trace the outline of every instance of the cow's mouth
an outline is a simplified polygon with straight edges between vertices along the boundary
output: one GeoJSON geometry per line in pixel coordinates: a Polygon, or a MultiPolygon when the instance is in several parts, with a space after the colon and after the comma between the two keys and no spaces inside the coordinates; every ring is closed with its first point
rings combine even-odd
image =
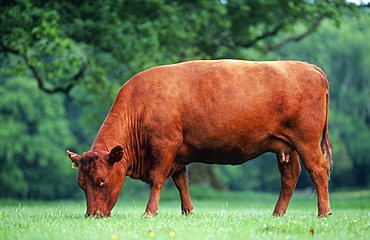
{"type": "Polygon", "coordinates": [[[104,213],[99,210],[98,210],[93,213],[87,213],[86,212],[85,217],[96,218],[101,218],[108,217],[112,216],[110,214],[110,212],[107,214],[104,213]]]}

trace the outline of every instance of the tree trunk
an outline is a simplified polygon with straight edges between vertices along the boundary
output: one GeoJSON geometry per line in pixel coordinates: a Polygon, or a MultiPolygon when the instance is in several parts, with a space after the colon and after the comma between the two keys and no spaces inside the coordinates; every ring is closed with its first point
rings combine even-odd
{"type": "Polygon", "coordinates": [[[226,186],[217,176],[212,165],[205,164],[199,163],[194,163],[190,165],[189,166],[189,173],[190,183],[204,186],[219,190],[227,190],[226,186]]]}

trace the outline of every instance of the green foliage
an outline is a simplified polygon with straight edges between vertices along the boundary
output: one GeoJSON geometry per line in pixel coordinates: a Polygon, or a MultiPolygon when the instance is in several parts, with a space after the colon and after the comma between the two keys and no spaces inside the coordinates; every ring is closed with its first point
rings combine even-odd
{"type": "Polygon", "coordinates": [[[63,105],[63,96],[58,95],[50,96],[38,90],[35,83],[26,78],[18,77],[2,80],[0,108],[0,120],[1,124],[0,133],[0,197],[9,197],[43,199],[53,199],[59,197],[70,197],[72,190],[76,189],[75,184],[69,180],[73,178],[73,173],[62,159],[66,157],[63,149],[74,144],[74,139],[69,128],[69,123],[65,118],[65,113],[63,105]]]}
{"type": "MultiPolygon", "coordinates": [[[[328,75],[331,82],[331,136],[333,140],[336,169],[333,175],[334,186],[369,185],[370,181],[368,150],[369,128],[369,59],[366,54],[369,47],[368,12],[359,12],[356,6],[343,0],[323,1],[292,0],[286,1],[260,1],[244,0],[240,1],[200,0],[187,1],[177,0],[117,0],[94,1],[16,0],[1,2],[0,11],[0,115],[0,178],[1,184],[0,197],[49,198],[75,196],[77,187],[73,180],[74,176],[64,152],[67,146],[78,152],[87,151],[120,86],[133,75],[152,66],[197,59],[237,58],[255,60],[274,60],[280,58],[300,59],[318,64],[328,75]],[[69,99],[64,99],[59,95],[47,95],[42,93],[65,93],[69,99]],[[286,44],[303,38],[308,39],[298,44],[286,44]],[[315,34],[311,34],[323,23],[322,30],[315,34]],[[344,15],[359,16],[363,18],[343,18],[344,15]],[[279,52],[268,52],[277,48],[279,52]],[[341,25],[340,31],[335,27],[341,25]]],[[[217,171],[232,190],[255,189],[277,191],[279,187],[279,174],[276,165],[275,156],[268,155],[239,167],[217,167],[217,171]]],[[[130,183],[125,186],[129,194],[144,188],[139,184],[130,183]]]]}
{"type": "Polygon", "coordinates": [[[64,33],[60,27],[60,15],[55,9],[46,9],[36,6],[30,0],[20,0],[12,4],[8,3],[1,7],[0,24],[0,37],[1,41],[0,49],[3,57],[2,61],[6,67],[2,69],[2,73],[9,74],[26,74],[30,71],[37,80],[41,89],[48,92],[51,85],[55,88],[65,88],[75,82],[74,77],[79,70],[83,60],[79,55],[79,50],[74,44],[72,40],[63,37],[64,33]],[[12,55],[6,54],[11,53],[12,55]]]}
{"type": "Polygon", "coordinates": [[[242,165],[234,166],[216,166],[214,167],[217,173],[220,178],[227,186],[229,190],[237,191],[250,190],[262,190],[272,192],[278,192],[280,188],[280,174],[278,168],[275,154],[265,154],[253,160],[242,165]]]}
{"type": "Polygon", "coordinates": [[[4,2],[0,10],[1,15],[0,28],[0,52],[4,57],[2,61],[7,64],[6,71],[27,74],[29,69],[37,80],[41,89],[47,92],[63,91],[68,94],[72,87],[82,85],[97,95],[106,92],[112,82],[121,84],[132,75],[151,66],[193,59],[230,57],[230,53],[241,47],[251,47],[266,48],[280,32],[295,34],[294,26],[300,24],[308,30],[326,18],[338,21],[340,16],[347,13],[356,14],[357,10],[354,4],[350,4],[343,0],[329,1],[310,1],[300,0],[278,1],[237,1],[201,0],[186,2],[179,0],[173,1],[155,0],[117,1],[113,0],[72,2],[51,0],[18,0],[4,2]],[[9,55],[17,56],[16,60],[10,60],[9,55]]]}

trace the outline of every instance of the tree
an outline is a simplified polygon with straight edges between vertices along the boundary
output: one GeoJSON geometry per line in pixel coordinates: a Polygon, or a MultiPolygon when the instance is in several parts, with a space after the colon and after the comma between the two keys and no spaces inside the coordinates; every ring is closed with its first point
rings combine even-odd
{"type": "MultiPolygon", "coordinates": [[[[248,0],[235,1],[205,0],[184,1],[180,0],[114,0],[96,1],[92,0],[80,1],[32,0],[1,1],[0,12],[0,57],[2,81],[6,79],[0,97],[22,94],[21,99],[28,97],[30,104],[38,94],[31,85],[50,95],[40,95],[40,102],[46,105],[45,100],[62,93],[70,98],[63,103],[68,107],[68,117],[63,112],[65,107],[57,99],[55,106],[60,111],[50,112],[48,119],[52,120],[55,114],[61,122],[74,115],[73,125],[69,128],[79,140],[79,145],[88,145],[87,141],[91,141],[93,136],[86,138],[87,132],[95,133],[102,122],[120,86],[133,75],[151,66],[196,59],[239,58],[251,59],[250,55],[245,55],[246,49],[253,49],[254,54],[279,49],[288,43],[304,39],[311,34],[327,19],[333,20],[338,24],[342,16],[348,14],[355,15],[359,12],[356,6],[343,0],[308,1],[304,0],[273,1],[265,0],[260,1],[248,0]],[[20,83],[16,88],[9,87],[12,81],[20,83]],[[34,95],[28,95],[23,89],[28,88],[34,95]]],[[[33,144],[24,134],[17,133],[16,128],[23,129],[29,128],[29,122],[19,123],[14,118],[10,127],[19,138],[12,138],[10,130],[2,130],[1,134],[6,134],[6,141],[1,142],[3,149],[11,149],[12,155],[0,157],[6,165],[7,172],[19,180],[19,189],[12,193],[0,193],[4,196],[14,196],[24,191],[29,193],[21,196],[28,197],[36,186],[28,184],[36,175],[32,168],[41,167],[38,163],[40,152],[25,156],[17,144],[27,147],[33,144]],[[13,159],[16,164],[11,172],[13,159]]],[[[66,137],[70,132],[66,131],[53,145],[54,152],[77,141],[66,137]],[[54,144],[60,145],[57,150],[54,144]]],[[[45,135],[51,137],[39,127],[33,134],[40,138],[45,135]]],[[[17,113],[13,110],[4,110],[4,118],[17,113]]],[[[64,195],[56,192],[39,196],[64,195]]],[[[31,125],[40,122],[42,118],[36,118],[31,125]]],[[[64,170],[68,177],[71,170],[57,167],[64,170]]],[[[54,126],[63,129],[58,120],[54,126]]],[[[51,161],[53,154],[43,160],[51,161]]],[[[59,162],[52,161],[53,166],[59,166],[59,162]]],[[[2,179],[6,178],[5,170],[1,170],[3,174],[2,179]]],[[[36,113],[40,110],[34,107],[36,113]]]]}
{"type": "Polygon", "coordinates": [[[69,179],[73,179],[74,173],[69,165],[65,165],[65,148],[69,147],[75,143],[73,136],[70,130],[69,123],[65,118],[65,113],[63,105],[63,96],[59,95],[47,96],[47,94],[38,90],[35,82],[23,77],[14,77],[16,78],[1,79],[1,83],[0,120],[1,124],[0,133],[0,198],[7,197],[42,199],[53,199],[63,197],[65,198],[73,196],[77,186],[69,179]]]}
{"type": "Polygon", "coordinates": [[[108,83],[121,83],[134,74],[150,66],[200,58],[218,58],[227,57],[234,49],[254,47],[261,49],[275,49],[292,40],[299,40],[315,30],[325,18],[337,20],[344,14],[357,12],[356,5],[348,3],[344,0],[326,1],[291,0],[287,1],[261,1],[247,0],[239,1],[199,0],[189,1],[143,0],[129,1],[119,0],[70,2],[51,0],[17,0],[15,1],[3,1],[0,11],[0,51],[2,62],[8,71],[15,70],[19,73],[32,74],[40,89],[48,93],[63,92],[69,94],[74,86],[82,86],[90,91],[107,94],[108,83]],[[284,41],[277,42],[275,37],[282,33],[289,35],[284,41]],[[302,31],[296,32],[295,25],[304,26],[302,31]]]}

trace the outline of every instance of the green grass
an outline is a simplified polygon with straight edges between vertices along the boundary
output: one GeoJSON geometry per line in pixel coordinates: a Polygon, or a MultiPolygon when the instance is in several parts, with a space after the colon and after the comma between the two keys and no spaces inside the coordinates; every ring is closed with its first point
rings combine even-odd
{"type": "Polygon", "coordinates": [[[270,239],[369,239],[370,231],[370,190],[351,192],[331,193],[331,204],[334,215],[323,219],[317,218],[316,196],[304,195],[294,195],[285,217],[272,217],[271,214],[278,195],[274,194],[250,193],[217,193],[204,190],[203,194],[196,192],[194,201],[195,213],[189,216],[180,215],[180,204],[177,196],[174,191],[165,190],[160,205],[160,214],[155,217],[142,217],[141,215],[145,208],[147,196],[135,198],[123,197],[114,209],[112,218],[95,219],[83,217],[86,209],[84,201],[34,202],[0,201],[0,239],[154,239],[270,239]]]}

